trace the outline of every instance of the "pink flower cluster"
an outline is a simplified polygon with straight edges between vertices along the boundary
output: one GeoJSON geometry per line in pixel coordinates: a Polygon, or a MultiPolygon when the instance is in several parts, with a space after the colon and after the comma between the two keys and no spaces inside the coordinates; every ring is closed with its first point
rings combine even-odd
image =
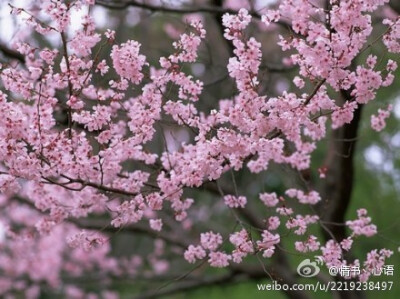
{"type": "Polygon", "coordinates": [[[383,42],[389,51],[389,52],[396,53],[400,53],[400,41],[399,43],[400,35],[400,18],[396,18],[398,19],[394,21],[389,19],[385,19],[382,23],[386,25],[390,27],[389,28],[387,32],[383,37],[383,42]]]}
{"type": "Polygon", "coordinates": [[[309,204],[313,205],[319,202],[321,199],[320,195],[315,191],[306,192],[306,193],[300,190],[294,189],[288,189],[286,192],[287,195],[291,198],[298,198],[299,202],[303,204],[309,204]]]}
{"type": "Polygon", "coordinates": [[[262,240],[258,240],[256,243],[259,250],[263,252],[263,257],[269,258],[270,257],[275,253],[276,245],[280,243],[280,235],[278,234],[274,234],[267,230],[262,231],[262,240]]]}
{"type": "Polygon", "coordinates": [[[273,207],[277,205],[279,201],[279,200],[277,197],[276,193],[261,193],[259,196],[260,200],[268,207],[273,207]]]}
{"type": "Polygon", "coordinates": [[[130,201],[125,201],[120,205],[116,208],[117,217],[112,220],[111,224],[116,227],[120,227],[123,225],[131,223],[135,223],[142,219],[144,213],[144,209],[146,208],[142,195],[139,195],[130,201]]]}
{"type": "Polygon", "coordinates": [[[121,44],[120,46],[114,45],[111,52],[111,56],[115,70],[121,77],[130,81],[135,84],[139,84],[143,78],[143,74],[141,72],[144,65],[146,65],[146,56],[139,54],[140,48],[140,44],[136,41],[129,40],[125,43],[121,44]]]}
{"type": "Polygon", "coordinates": [[[390,112],[393,108],[393,106],[391,105],[389,105],[386,110],[380,109],[378,109],[378,115],[372,115],[371,118],[371,126],[375,131],[379,132],[383,130],[385,128],[386,124],[386,119],[390,116],[390,112]]]}
{"type": "Polygon", "coordinates": [[[367,211],[364,209],[358,209],[357,212],[358,219],[349,221],[346,221],[346,225],[352,230],[354,236],[364,235],[368,237],[370,237],[376,234],[377,232],[377,227],[373,224],[371,224],[371,218],[367,216],[367,211]]]}
{"type": "Polygon", "coordinates": [[[292,229],[296,228],[297,229],[293,232],[298,235],[304,235],[306,232],[308,225],[315,223],[320,219],[317,215],[307,215],[303,216],[301,215],[297,215],[296,218],[291,218],[286,222],[286,226],[288,229],[292,229]]]}
{"type": "Polygon", "coordinates": [[[227,206],[231,208],[244,208],[247,202],[247,200],[245,196],[238,196],[238,197],[231,195],[228,195],[224,196],[224,201],[227,206]]]}
{"type": "Polygon", "coordinates": [[[200,234],[200,240],[201,246],[196,246],[190,245],[183,255],[188,262],[192,263],[196,262],[197,259],[201,259],[205,258],[207,254],[206,251],[207,249],[209,251],[208,256],[209,257],[208,261],[212,267],[228,267],[231,256],[221,251],[216,251],[223,242],[222,237],[219,233],[208,232],[200,234]]]}
{"type": "Polygon", "coordinates": [[[235,248],[232,253],[232,261],[236,263],[241,263],[244,257],[254,252],[254,247],[252,241],[250,240],[248,232],[244,229],[241,230],[241,231],[234,233],[230,235],[229,240],[235,247],[235,248]]]}
{"type": "Polygon", "coordinates": [[[243,9],[240,9],[237,15],[225,14],[222,19],[222,24],[226,27],[224,37],[229,40],[234,40],[232,39],[239,40],[242,36],[242,31],[248,26],[251,21],[251,17],[246,9],[242,8],[243,9]]]}
{"type": "Polygon", "coordinates": [[[296,241],[295,243],[295,247],[297,251],[305,253],[308,252],[313,252],[318,250],[319,248],[320,250],[320,243],[317,238],[316,236],[310,235],[307,240],[302,242],[300,241],[296,241]]]}

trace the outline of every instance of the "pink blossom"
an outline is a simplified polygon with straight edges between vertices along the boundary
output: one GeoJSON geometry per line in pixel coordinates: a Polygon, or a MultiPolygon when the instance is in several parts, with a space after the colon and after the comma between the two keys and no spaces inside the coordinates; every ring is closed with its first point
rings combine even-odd
{"type": "Polygon", "coordinates": [[[300,190],[292,189],[288,189],[286,192],[287,195],[292,198],[298,198],[299,202],[305,204],[314,204],[318,203],[321,199],[319,194],[315,191],[306,192],[306,193],[300,190]]]}
{"type": "Polygon", "coordinates": [[[273,22],[278,22],[281,17],[280,12],[278,11],[273,10],[269,10],[264,14],[263,14],[261,19],[263,23],[267,26],[268,26],[273,22]]]}
{"type": "Polygon", "coordinates": [[[267,230],[264,230],[262,234],[262,240],[258,241],[257,240],[257,245],[260,250],[263,251],[263,257],[270,257],[274,254],[275,250],[275,245],[279,243],[280,243],[280,235],[278,234],[273,234],[267,230]]]}
{"type": "Polygon", "coordinates": [[[251,21],[251,17],[246,9],[243,8],[239,10],[238,15],[234,15],[226,14],[223,17],[222,21],[224,26],[226,27],[224,37],[229,40],[235,39],[240,37],[241,35],[241,31],[245,29],[251,21]]]}
{"type": "Polygon", "coordinates": [[[112,226],[119,227],[126,224],[131,223],[135,223],[142,219],[144,211],[145,205],[143,199],[142,195],[138,196],[134,199],[128,202],[128,201],[123,202],[120,206],[118,206],[116,210],[118,216],[114,218],[111,222],[112,226]]]}
{"type": "Polygon", "coordinates": [[[223,268],[229,266],[229,261],[231,258],[232,257],[224,252],[219,251],[209,252],[209,257],[208,261],[212,267],[223,268]]]}
{"type": "Polygon", "coordinates": [[[130,81],[135,84],[139,84],[143,78],[143,74],[141,72],[144,65],[146,65],[146,56],[139,54],[140,45],[137,41],[130,40],[125,43],[120,45],[122,46],[114,45],[111,52],[111,57],[113,61],[113,65],[116,71],[121,77],[126,79],[130,81]]]}
{"type": "Polygon", "coordinates": [[[353,115],[354,111],[357,107],[357,106],[356,102],[346,102],[342,108],[338,108],[333,112],[332,117],[332,128],[335,129],[341,126],[346,123],[350,123],[353,118],[353,115]]]}
{"type": "MultiPolygon", "coordinates": [[[[270,176],[271,165],[278,169],[312,170],[312,160],[320,141],[325,139],[329,122],[334,130],[352,122],[358,105],[370,105],[379,90],[394,83],[397,63],[389,59],[366,54],[374,44],[382,42],[389,52],[399,53],[399,20],[383,20],[387,29],[379,39],[374,38],[376,10],[388,0],[331,1],[328,13],[318,1],[282,0],[271,10],[262,9],[261,22],[274,31],[272,23],[284,21],[293,34],[275,31],[262,36],[256,32],[259,21],[252,22],[251,4],[247,0],[238,6],[231,1],[223,6],[241,9],[223,16],[224,36],[232,46],[232,56],[227,61],[225,71],[231,80],[232,87],[217,81],[226,99],[216,99],[210,110],[201,102],[216,95],[209,83],[223,60],[206,39],[206,32],[201,22],[193,20],[172,44],[172,51],[164,57],[145,57],[137,40],[114,45],[119,34],[108,28],[97,29],[92,15],[94,0],[63,1],[43,0],[30,7],[16,8],[9,4],[20,29],[7,47],[12,51],[1,53],[7,61],[0,65],[0,204],[2,211],[0,218],[0,274],[0,297],[24,296],[33,298],[41,295],[41,285],[54,296],[77,298],[115,297],[116,293],[107,291],[109,277],[113,278],[162,275],[180,262],[170,264],[169,256],[182,255],[190,264],[206,258],[211,267],[226,267],[233,263],[253,262],[255,252],[271,258],[281,240],[292,234],[299,235],[292,245],[300,253],[319,252],[327,266],[364,265],[359,280],[367,281],[375,267],[381,267],[392,252],[386,249],[371,250],[362,264],[358,259],[350,265],[344,253],[357,245],[356,236],[374,236],[378,231],[365,209],[359,209],[357,219],[345,222],[352,234],[343,240],[330,240],[321,246],[319,238],[310,234],[311,224],[322,224],[317,215],[300,214],[304,209],[321,202],[321,197],[308,182],[303,190],[297,189],[289,179],[280,197],[272,191],[283,186],[270,176]],[[228,182],[230,171],[248,174],[250,186],[238,186],[242,196],[225,195],[223,200],[233,211],[239,230],[221,226],[218,230],[217,220],[225,218],[226,208],[198,193],[203,190],[216,191],[212,183],[228,182]],[[100,232],[126,229],[127,234],[138,230],[154,240],[143,255],[115,256],[114,242],[100,232]],[[94,272],[102,285],[100,290],[87,291],[70,284],[74,279],[94,272]],[[294,86],[284,83],[284,76],[273,74],[269,64],[273,60],[282,62],[284,68],[292,68],[294,86]],[[275,48],[264,43],[275,35],[286,56],[266,57],[275,48]],[[248,206],[257,194],[264,205],[254,212],[262,218],[249,217],[248,206]],[[210,226],[207,232],[201,233],[199,245],[185,245],[195,230],[210,226]],[[192,69],[195,62],[204,67],[203,82],[192,69]],[[50,42],[47,49],[35,38],[38,34],[50,42]],[[269,91],[268,80],[280,87],[269,91]],[[74,18],[77,11],[83,18],[74,18]],[[82,231],[81,226],[94,229],[82,231]],[[162,234],[163,225],[169,226],[162,234]]],[[[377,131],[383,130],[392,105],[371,117],[371,126],[377,131]]],[[[322,166],[318,173],[329,180],[334,179],[334,172],[328,176],[322,166]]]]}
{"type": "Polygon", "coordinates": [[[221,245],[223,240],[222,241],[222,236],[218,233],[214,233],[210,231],[210,232],[200,234],[200,239],[201,245],[204,249],[212,251],[214,251],[218,249],[219,245],[221,245]]]}
{"type": "Polygon", "coordinates": [[[163,224],[162,219],[151,219],[149,220],[150,226],[151,228],[156,231],[161,231],[163,224]]]}
{"type": "Polygon", "coordinates": [[[383,20],[383,24],[389,26],[390,26],[390,30],[388,30],[383,37],[383,42],[389,51],[390,52],[395,53],[399,53],[400,51],[400,45],[399,41],[400,33],[400,22],[398,18],[396,19],[398,20],[394,21],[387,19],[383,20]]]}
{"type": "Polygon", "coordinates": [[[297,251],[302,252],[312,252],[318,250],[320,247],[320,243],[315,236],[311,235],[312,236],[309,236],[307,240],[303,242],[297,241],[295,243],[295,247],[297,251]]]}
{"type": "Polygon", "coordinates": [[[280,223],[279,217],[275,216],[272,216],[268,218],[268,230],[275,230],[279,227],[280,223]]]}
{"type": "Polygon", "coordinates": [[[369,237],[376,234],[377,233],[377,229],[375,225],[371,223],[371,218],[367,216],[367,211],[364,209],[361,209],[357,210],[358,219],[346,221],[346,225],[352,230],[354,236],[363,235],[369,237]]]}
{"type": "Polygon", "coordinates": [[[224,201],[227,206],[231,208],[244,208],[247,202],[247,201],[246,197],[242,196],[237,197],[232,195],[225,195],[224,197],[224,201]]]}
{"type": "Polygon", "coordinates": [[[343,239],[340,243],[340,244],[342,248],[342,249],[347,251],[350,250],[353,243],[353,239],[351,237],[347,237],[349,238],[343,239]]]}
{"type": "Polygon", "coordinates": [[[242,262],[243,258],[247,256],[249,254],[254,252],[253,244],[251,240],[249,239],[249,235],[247,231],[243,229],[242,230],[233,234],[231,234],[229,239],[231,243],[235,246],[235,250],[233,250],[232,254],[232,258],[233,262],[238,263],[242,262]]]}
{"type": "Polygon", "coordinates": [[[333,240],[330,240],[326,242],[325,246],[321,246],[322,256],[325,263],[328,267],[340,267],[342,264],[342,250],[339,244],[333,240]]]}
{"type": "Polygon", "coordinates": [[[317,215],[311,215],[313,216],[307,215],[303,216],[301,215],[297,215],[296,218],[290,218],[286,223],[286,227],[289,229],[297,228],[293,232],[298,235],[302,235],[306,233],[307,228],[309,224],[312,224],[317,222],[319,218],[317,215]]]}
{"type": "Polygon", "coordinates": [[[277,197],[276,193],[263,193],[259,195],[261,201],[268,207],[273,207],[277,205],[279,201],[277,197]]]}
{"type": "Polygon", "coordinates": [[[386,119],[390,116],[390,112],[393,108],[393,106],[391,105],[389,105],[386,110],[380,109],[378,109],[378,114],[377,116],[373,115],[371,117],[371,126],[375,131],[379,132],[383,130],[386,125],[386,119]]]}
{"type": "Polygon", "coordinates": [[[81,247],[83,250],[88,251],[92,249],[94,247],[103,245],[106,241],[105,237],[100,236],[96,233],[89,233],[83,230],[79,233],[69,237],[67,240],[69,246],[73,248],[81,247]]]}
{"type": "Polygon", "coordinates": [[[196,260],[200,259],[200,260],[206,257],[206,253],[204,249],[200,246],[197,246],[189,245],[188,249],[186,250],[184,254],[184,258],[190,263],[195,263],[196,261],[196,260]]]}

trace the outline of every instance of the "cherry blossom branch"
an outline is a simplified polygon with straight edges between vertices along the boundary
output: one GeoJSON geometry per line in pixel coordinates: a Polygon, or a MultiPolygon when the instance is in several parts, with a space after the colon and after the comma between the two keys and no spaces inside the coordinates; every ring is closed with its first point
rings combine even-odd
{"type": "MultiPolygon", "coordinates": [[[[154,12],[161,12],[183,14],[200,13],[223,14],[227,13],[232,14],[237,14],[237,10],[230,9],[226,9],[221,7],[215,6],[194,6],[181,8],[177,8],[165,6],[160,6],[147,3],[140,2],[133,0],[116,3],[111,1],[97,0],[94,4],[101,6],[111,9],[121,10],[130,7],[134,7],[143,9],[148,10],[154,12]]],[[[254,11],[253,11],[248,13],[256,18],[261,19],[261,15],[254,11]]]]}
{"type": "Polygon", "coordinates": [[[138,195],[138,193],[130,192],[125,190],[109,187],[95,183],[88,181],[83,180],[81,179],[77,179],[71,178],[65,175],[60,175],[63,177],[69,180],[70,183],[78,183],[82,185],[82,187],[89,186],[103,191],[108,192],[129,196],[134,196],[138,195]]]}
{"type": "MultiPolygon", "coordinates": [[[[96,0],[94,4],[110,9],[117,10],[121,10],[126,9],[130,7],[134,7],[147,10],[154,12],[173,13],[180,14],[203,13],[215,14],[219,24],[220,16],[227,13],[232,14],[236,14],[239,12],[237,10],[224,8],[220,5],[218,5],[223,3],[220,1],[214,1],[215,5],[211,6],[195,6],[176,8],[167,6],[163,6],[155,5],[148,3],[144,2],[144,3],[133,0],[116,3],[111,2],[113,1],[100,0],[96,0]]],[[[252,10],[248,14],[257,19],[261,20],[261,14],[256,11],[252,10]]],[[[285,28],[290,28],[290,24],[281,20],[275,23],[285,28]]]]}
{"type": "Polygon", "coordinates": [[[104,232],[111,233],[117,233],[121,231],[132,233],[144,234],[152,238],[157,239],[161,239],[165,241],[170,244],[175,245],[182,248],[187,248],[191,242],[187,242],[187,238],[180,238],[176,236],[169,232],[158,232],[142,225],[138,224],[132,224],[126,225],[120,228],[110,226],[108,222],[100,220],[88,219],[79,219],[75,220],[71,219],[68,221],[73,223],[81,228],[87,229],[91,229],[104,232]]]}
{"type": "Polygon", "coordinates": [[[317,93],[322,85],[326,82],[326,79],[322,79],[322,80],[318,82],[318,83],[314,88],[312,92],[308,95],[304,103],[303,104],[305,107],[317,93]]]}
{"type": "MultiPolygon", "coordinates": [[[[122,231],[130,233],[143,234],[149,237],[156,239],[161,239],[170,244],[183,248],[187,248],[190,243],[187,238],[181,238],[168,232],[158,232],[140,224],[132,224],[126,225],[121,228],[117,228],[109,225],[110,222],[96,219],[67,219],[66,222],[72,223],[80,228],[84,229],[95,230],[100,232],[113,233],[117,233],[122,231]]],[[[13,196],[12,199],[17,201],[28,206],[41,213],[43,213],[42,211],[38,210],[33,202],[23,197],[19,196],[13,196]]]]}

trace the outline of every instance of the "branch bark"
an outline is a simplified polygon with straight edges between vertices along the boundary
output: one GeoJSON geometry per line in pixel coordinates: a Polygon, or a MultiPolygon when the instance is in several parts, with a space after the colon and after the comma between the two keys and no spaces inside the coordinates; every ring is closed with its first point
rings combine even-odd
{"type": "MultiPolygon", "coordinates": [[[[112,1],[98,0],[94,2],[98,5],[105,7],[109,9],[121,10],[126,9],[130,7],[134,7],[144,9],[153,12],[175,13],[178,14],[203,13],[207,13],[223,15],[224,13],[237,14],[237,10],[226,9],[221,6],[200,6],[180,7],[178,8],[170,6],[165,6],[155,5],[147,3],[142,3],[135,0],[126,1],[118,2],[112,1]]],[[[253,11],[248,13],[254,17],[260,20],[261,15],[253,11]]],[[[221,0],[217,0],[213,2],[222,2],[221,0]]]]}
{"type": "MultiPolygon", "coordinates": [[[[351,123],[347,124],[340,128],[332,132],[331,144],[328,153],[326,164],[328,171],[322,191],[323,197],[327,200],[323,204],[322,220],[327,222],[326,226],[338,242],[346,238],[346,227],[335,225],[329,223],[343,223],[345,220],[345,214],[350,203],[354,182],[354,157],[357,140],[357,134],[361,119],[362,105],[360,105],[354,113],[354,117],[351,123]]],[[[351,99],[350,91],[341,91],[343,100],[347,101],[351,99]]],[[[324,232],[326,239],[330,239],[331,235],[324,232]]]]}
{"type": "Polygon", "coordinates": [[[392,0],[389,2],[389,6],[397,13],[400,14],[400,2],[397,0],[392,0]]]}
{"type": "MultiPolygon", "coordinates": [[[[327,221],[322,232],[326,240],[334,238],[338,243],[347,237],[345,225],[335,225],[338,223],[344,223],[347,210],[350,204],[354,183],[354,174],[355,170],[354,163],[354,159],[357,140],[357,134],[360,124],[363,105],[359,105],[354,114],[353,120],[348,124],[332,132],[331,141],[326,160],[326,164],[328,171],[321,193],[323,197],[326,201],[320,204],[319,207],[322,221],[327,221]]],[[[347,292],[341,291],[339,295],[341,299],[346,299],[365,298],[365,292],[347,292]]],[[[351,100],[350,91],[341,90],[342,102],[351,100]]],[[[350,260],[354,259],[351,255],[351,253],[347,253],[346,258],[350,260]]]]}
{"type": "Polygon", "coordinates": [[[11,49],[5,45],[0,43],[0,52],[5,56],[9,58],[17,60],[22,63],[25,63],[25,59],[23,55],[16,51],[11,49]]]}

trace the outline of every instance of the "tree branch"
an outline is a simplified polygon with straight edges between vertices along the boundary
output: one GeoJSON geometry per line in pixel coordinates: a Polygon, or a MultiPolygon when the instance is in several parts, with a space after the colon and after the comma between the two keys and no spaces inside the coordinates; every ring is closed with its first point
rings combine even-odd
{"type": "Polygon", "coordinates": [[[400,2],[397,0],[392,0],[389,2],[389,6],[397,13],[400,14],[400,2]]]}
{"type": "Polygon", "coordinates": [[[122,231],[131,233],[135,233],[144,234],[156,239],[161,239],[165,241],[170,244],[185,248],[189,246],[190,242],[186,242],[183,238],[178,238],[174,235],[168,232],[158,232],[139,224],[131,224],[118,228],[109,225],[109,223],[101,220],[85,219],[80,219],[74,220],[69,218],[68,221],[73,223],[79,227],[85,229],[89,229],[96,230],[100,232],[116,233],[122,231]]]}
{"type": "MultiPolygon", "coordinates": [[[[140,8],[154,12],[176,13],[179,14],[202,13],[209,13],[213,14],[222,15],[226,13],[233,14],[237,14],[238,11],[230,9],[226,9],[221,7],[215,6],[197,6],[176,8],[169,6],[160,6],[146,3],[142,3],[135,0],[116,2],[112,1],[98,0],[94,2],[98,5],[105,7],[109,9],[113,9],[120,10],[132,7],[140,8]]],[[[253,11],[248,13],[257,19],[261,19],[261,15],[253,11]]]]}
{"type": "Polygon", "coordinates": [[[25,59],[24,55],[23,55],[16,51],[9,48],[3,44],[0,43],[0,52],[2,52],[4,56],[9,57],[7,58],[15,59],[21,62],[21,63],[25,63],[25,59]]]}
{"type": "MultiPolygon", "coordinates": [[[[362,108],[364,106],[360,105],[355,111],[353,120],[348,124],[332,132],[331,144],[328,153],[326,164],[328,171],[322,191],[323,196],[327,201],[320,206],[323,211],[321,220],[326,221],[326,226],[338,242],[346,238],[346,227],[329,224],[332,223],[344,223],[347,209],[350,203],[354,181],[354,156],[357,139],[357,132],[360,124],[362,108]]],[[[341,90],[343,101],[348,101],[351,99],[350,92],[341,90]]],[[[326,238],[331,240],[331,236],[324,232],[326,238]]]]}

